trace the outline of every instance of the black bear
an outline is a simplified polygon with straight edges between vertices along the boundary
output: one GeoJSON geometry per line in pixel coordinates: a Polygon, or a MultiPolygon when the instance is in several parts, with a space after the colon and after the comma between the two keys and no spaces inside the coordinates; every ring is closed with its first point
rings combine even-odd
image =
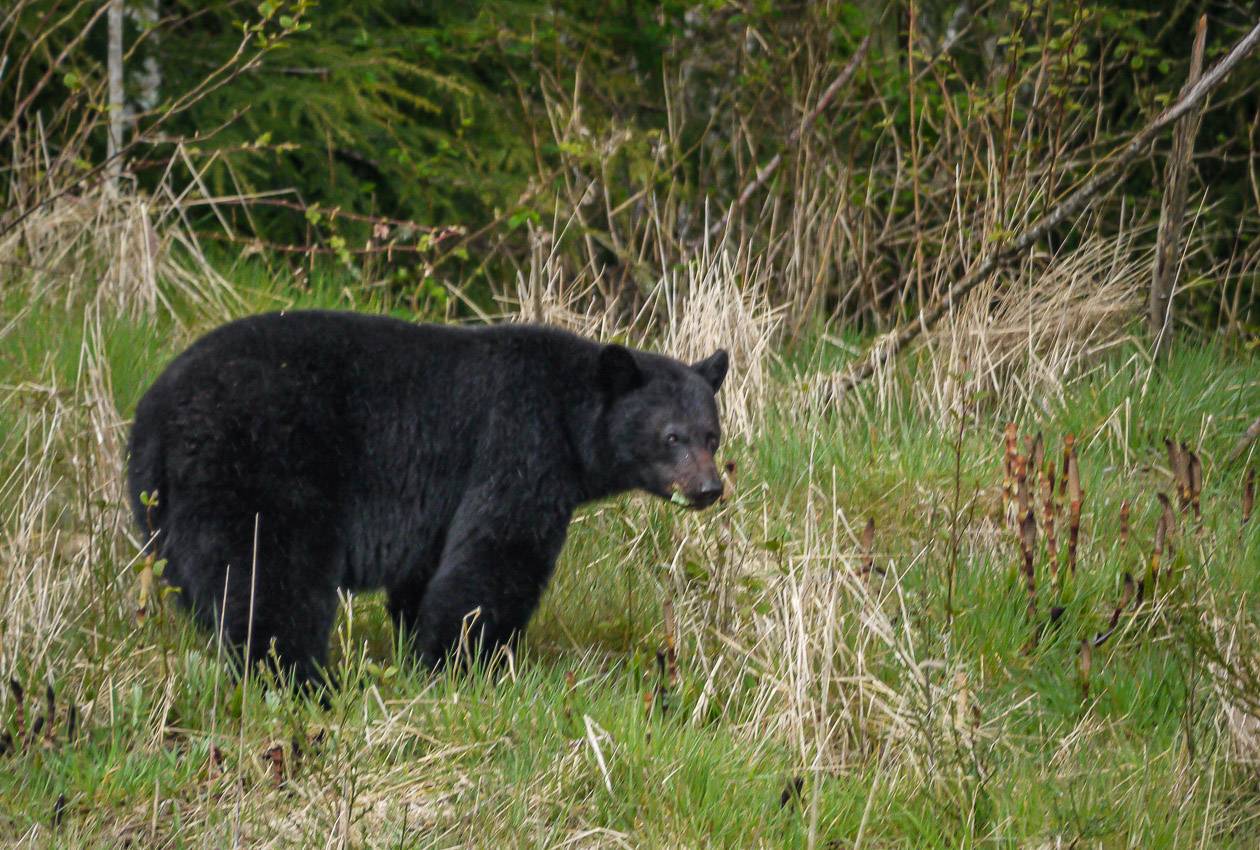
{"type": "Polygon", "coordinates": [[[340,589],[386,589],[390,614],[424,664],[438,666],[466,633],[483,652],[514,638],[530,619],[561,549],[572,513],[580,504],[636,488],[700,509],[712,504],[723,490],[713,457],[721,437],[715,397],[728,369],[728,356],[721,350],[694,365],[613,344],[602,345],[553,328],[516,325],[469,328],[417,325],[390,318],[324,310],[257,315],[224,325],[201,338],[171,363],[138,403],[131,437],[127,488],[137,524],[167,565],[165,575],[190,611],[251,661],[276,656],[297,681],[312,681],[323,667],[340,589]]]}

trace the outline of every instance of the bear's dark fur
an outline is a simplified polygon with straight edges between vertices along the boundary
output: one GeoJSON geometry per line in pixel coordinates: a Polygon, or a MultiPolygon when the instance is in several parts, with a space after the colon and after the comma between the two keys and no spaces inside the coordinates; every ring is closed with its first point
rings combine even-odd
{"type": "Polygon", "coordinates": [[[340,589],[387,589],[389,610],[425,664],[438,665],[459,641],[466,616],[482,652],[511,639],[526,625],[551,573],[576,506],[634,488],[707,507],[722,491],[713,456],[720,435],[715,396],[728,368],[724,351],[691,366],[667,357],[589,341],[553,328],[517,326],[458,329],[348,313],[312,311],[261,315],[230,323],[206,335],[171,363],[138,404],[130,445],[128,490],[137,523],[167,564],[165,575],[197,618],[256,661],[274,650],[299,681],[311,680],[323,665],[340,589]],[[140,503],[143,490],[157,495],[152,509],[140,503]]]}

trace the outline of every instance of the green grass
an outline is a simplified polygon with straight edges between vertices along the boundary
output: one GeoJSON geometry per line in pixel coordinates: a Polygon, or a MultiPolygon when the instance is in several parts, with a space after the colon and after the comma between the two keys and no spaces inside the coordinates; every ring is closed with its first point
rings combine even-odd
{"type": "MultiPolygon", "coordinates": [[[[738,465],[736,492],[726,506],[698,515],[638,496],[586,508],[576,520],[552,585],[510,670],[430,678],[398,654],[379,596],[359,595],[339,622],[333,653],[350,686],[323,708],[270,687],[265,678],[234,683],[216,657],[215,644],[168,604],[138,625],[134,535],[122,510],[120,482],[125,421],[150,379],[207,321],[119,321],[52,306],[34,310],[0,340],[0,522],[0,673],[26,685],[25,728],[42,715],[46,682],[58,700],[51,741],[39,736],[0,758],[0,841],[20,846],[267,846],[442,847],[628,846],[657,847],[1253,847],[1260,838],[1255,774],[1208,661],[1231,630],[1254,639],[1260,532],[1238,522],[1243,463],[1226,464],[1226,450],[1260,409],[1260,359],[1217,344],[1186,344],[1154,372],[1135,348],[1115,352],[1038,418],[1019,421],[1022,433],[1041,430],[1056,453],[1065,432],[1078,435],[1085,501],[1079,571],[1054,592],[1038,551],[1038,621],[1056,604],[1064,614],[1032,644],[1015,538],[999,524],[1002,422],[981,400],[962,423],[935,421],[912,405],[882,411],[861,397],[822,417],[800,399],[820,363],[840,360],[820,339],[780,363],[758,434],[724,449],[738,465]],[[1204,457],[1203,532],[1183,518],[1171,580],[1094,653],[1083,695],[1079,644],[1106,628],[1124,571],[1143,576],[1157,513],[1154,492],[1172,490],[1161,439],[1183,438],[1204,457]],[[679,681],[660,704],[663,600],[676,610],[679,681]],[[861,527],[874,518],[876,575],[859,580],[861,527]],[[1132,541],[1118,544],[1119,504],[1134,500],[1132,541]],[[277,787],[263,752],[282,746],[285,781],[277,787]],[[66,740],[69,702],[80,718],[74,741],[66,740]],[[952,611],[945,590],[951,567],[957,571],[952,611]]],[[[341,304],[334,288],[290,299],[256,272],[241,272],[247,308],[341,304]]],[[[0,727],[17,734],[15,697],[0,696],[0,727]]]]}

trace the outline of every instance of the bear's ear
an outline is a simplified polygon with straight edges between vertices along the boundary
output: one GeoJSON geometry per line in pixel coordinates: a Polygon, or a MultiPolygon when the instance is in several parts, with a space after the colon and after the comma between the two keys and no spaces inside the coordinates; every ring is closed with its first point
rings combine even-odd
{"type": "Polygon", "coordinates": [[[715,395],[720,388],[727,373],[729,365],[729,359],[725,350],[720,349],[707,358],[691,365],[692,369],[700,374],[710,385],[715,395]]]}
{"type": "Polygon", "coordinates": [[[597,381],[609,398],[615,398],[625,394],[642,385],[644,381],[642,373],[629,350],[617,344],[608,344],[600,351],[597,372],[597,381]]]}

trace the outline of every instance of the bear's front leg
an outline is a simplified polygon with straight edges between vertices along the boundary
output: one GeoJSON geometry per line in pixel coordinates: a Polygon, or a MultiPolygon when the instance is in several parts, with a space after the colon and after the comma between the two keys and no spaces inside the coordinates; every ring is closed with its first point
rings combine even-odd
{"type": "Polygon", "coordinates": [[[539,535],[533,528],[527,535],[505,536],[494,524],[465,528],[460,535],[449,537],[438,571],[428,584],[412,623],[407,617],[414,647],[421,661],[431,668],[440,667],[455,650],[466,651],[460,644],[466,637],[468,657],[488,658],[499,645],[508,644],[523,630],[536,607],[563,544],[568,517],[555,528],[539,535]]]}

